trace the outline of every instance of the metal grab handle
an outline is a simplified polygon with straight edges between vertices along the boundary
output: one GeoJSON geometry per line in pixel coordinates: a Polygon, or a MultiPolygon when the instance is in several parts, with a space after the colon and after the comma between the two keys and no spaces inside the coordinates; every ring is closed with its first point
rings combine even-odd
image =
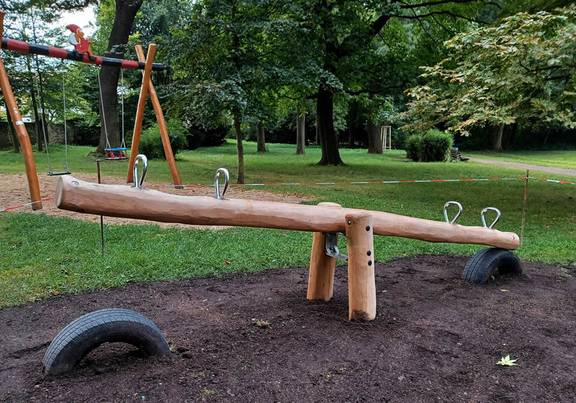
{"type": "Polygon", "coordinates": [[[214,184],[215,188],[215,198],[219,200],[222,200],[228,188],[229,182],[229,171],[225,168],[219,168],[216,172],[214,180],[215,180],[214,184]],[[220,191],[220,176],[223,175],[224,177],[224,188],[221,193],[220,191]]]}
{"type": "Polygon", "coordinates": [[[481,212],[481,220],[484,227],[487,228],[492,229],[497,222],[498,222],[501,217],[501,213],[500,210],[494,207],[485,207],[481,212]],[[496,213],[496,217],[490,225],[487,225],[486,218],[485,216],[488,211],[492,211],[496,213]]]}
{"type": "Polygon", "coordinates": [[[463,207],[462,204],[456,201],[449,201],[444,204],[443,211],[444,218],[446,223],[452,224],[456,223],[456,222],[461,215],[463,211],[463,207]],[[449,219],[448,212],[448,208],[451,206],[456,206],[458,207],[458,211],[455,216],[451,219],[449,219]]]}
{"type": "Polygon", "coordinates": [[[145,179],[147,173],[148,165],[148,161],[146,156],[142,154],[138,154],[135,160],[133,170],[133,187],[138,188],[136,189],[141,189],[145,179]],[[139,168],[140,164],[142,167],[141,169],[143,174],[139,174],[140,169],[139,168]]]}

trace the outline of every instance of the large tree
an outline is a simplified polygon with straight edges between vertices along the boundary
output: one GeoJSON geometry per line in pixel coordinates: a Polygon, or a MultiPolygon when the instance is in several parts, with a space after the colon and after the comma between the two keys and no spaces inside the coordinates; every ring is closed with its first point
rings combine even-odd
{"type": "MultiPolygon", "coordinates": [[[[300,15],[304,24],[309,26],[308,42],[318,50],[318,58],[320,77],[315,95],[316,99],[319,135],[322,148],[322,156],[320,164],[328,165],[332,164],[337,165],[342,163],[338,147],[338,139],[334,124],[334,106],[335,96],[349,89],[349,83],[362,73],[362,69],[366,64],[362,62],[373,47],[375,38],[379,37],[385,27],[395,20],[410,21],[434,20],[442,18],[472,20],[478,18],[485,5],[493,5],[492,1],[464,0],[398,1],[373,1],[355,2],[343,0],[302,0],[296,3],[300,5],[300,15]]],[[[393,47],[393,42],[386,44],[393,47]]],[[[368,90],[364,87],[359,90],[368,90]]]]}
{"type": "Polygon", "coordinates": [[[499,25],[474,30],[458,35],[445,44],[450,56],[433,66],[424,68],[424,84],[411,89],[409,93],[412,98],[407,115],[409,127],[420,129],[441,125],[452,131],[467,135],[476,127],[494,128],[494,150],[502,150],[502,136],[506,127],[513,124],[560,125],[571,128],[576,127],[576,11],[575,5],[552,12],[520,13],[504,19],[499,25]]]}
{"type": "MultiPolygon", "coordinates": [[[[107,140],[112,147],[119,147],[121,140],[121,135],[118,117],[118,94],[117,94],[120,72],[119,68],[115,67],[104,66],[100,70],[98,79],[101,93],[100,111],[101,119],[101,133],[98,151],[103,152],[107,145],[107,140]]],[[[128,41],[136,15],[144,0],[115,0],[114,13],[113,22],[108,35],[106,50],[104,56],[115,58],[124,58],[128,41]]],[[[106,16],[100,16],[101,24],[106,28],[104,21],[106,21],[106,16]]],[[[101,8],[110,7],[110,2],[102,2],[101,8]]]]}

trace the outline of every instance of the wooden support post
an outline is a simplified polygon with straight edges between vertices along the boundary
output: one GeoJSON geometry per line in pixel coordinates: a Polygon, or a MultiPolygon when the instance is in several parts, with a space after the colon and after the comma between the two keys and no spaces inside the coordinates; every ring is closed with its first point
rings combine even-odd
{"type": "MultiPolygon", "coordinates": [[[[336,263],[336,258],[327,256],[325,252],[326,236],[324,232],[314,232],[313,237],[309,271],[307,295],[307,300],[317,300],[328,301],[332,298],[333,294],[334,275],[336,263]]],[[[338,203],[320,203],[319,206],[342,208],[338,203]]]]}
{"type": "Polygon", "coordinates": [[[139,146],[142,130],[143,120],[146,103],[149,92],[149,83],[150,85],[152,67],[157,48],[157,44],[149,44],[145,65],[137,108],[136,116],[134,126],[128,169],[127,182],[129,183],[133,182],[133,169],[139,146]]]}
{"type": "Polygon", "coordinates": [[[376,315],[376,292],[375,285],[373,235],[373,218],[370,214],[361,213],[346,215],[346,231],[348,250],[348,281],[349,303],[349,320],[373,320],[376,315]]]}
{"type": "MultiPolygon", "coordinates": [[[[182,185],[180,177],[176,164],[172,148],[170,142],[168,129],[158,96],[152,81],[150,80],[148,90],[158,124],[160,134],[166,159],[170,169],[173,181],[173,185],[177,188],[182,188],[182,185]]],[[[139,61],[145,63],[146,60],[143,49],[141,45],[136,45],[135,49],[139,61]]]]}
{"type": "MultiPolygon", "coordinates": [[[[31,201],[31,206],[33,210],[42,209],[42,205],[39,181],[36,169],[30,138],[17,105],[4,64],[0,57],[0,86],[12,121],[20,146],[24,159],[31,201]]],[[[3,32],[3,23],[4,13],[0,12],[0,33],[3,32]]]]}

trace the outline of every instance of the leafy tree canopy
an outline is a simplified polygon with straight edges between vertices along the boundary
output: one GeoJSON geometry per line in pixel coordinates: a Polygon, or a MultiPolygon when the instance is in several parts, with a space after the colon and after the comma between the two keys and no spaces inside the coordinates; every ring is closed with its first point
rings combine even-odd
{"type": "Polygon", "coordinates": [[[452,131],[468,135],[472,127],[483,126],[500,126],[531,121],[562,125],[571,128],[576,127],[576,78],[576,5],[547,12],[519,13],[505,19],[496,26],[475,29],[458,35],[446,42],[448,57],[432,67],[425,67],[422,76],[426,83],[408,90],[411,100],[407,116],[409,128],[423,129],[444,124],[452,131]]]}

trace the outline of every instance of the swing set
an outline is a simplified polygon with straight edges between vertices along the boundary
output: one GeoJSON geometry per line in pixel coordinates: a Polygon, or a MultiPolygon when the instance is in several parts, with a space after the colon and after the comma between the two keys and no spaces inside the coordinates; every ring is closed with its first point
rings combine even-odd
{"type": "MultiPolygon", "coordinates": [[[[100,76],[98,80],[100,99],[100,108],[103,115],[104,131],[106,139],[105,160],[128,160],[127,179],[128,184],[133,182],[133,170],[140,142],[147,99],[150,98],[157,121],[165,155],[172,177],[174,187],[181,188],[182,184],[170,143],[168,129],[156,90],[151,80],[153,71],[162,71],[167,69],[166,65],[153,62],[158,48],[156,44],[149,44],[146,56],[141,45],[136,45],[137,61],[98,56],[93,56],[90,51],[79,53],[78,48],[74,51],[52,46],[35,44],[3,37],[5,12],[0,11],[0,28],[1,48],[6,51],[10,51],[26,55],[32,54],[101,66],[118,67],[121,72],[121,84],[123,88],[123,69],[142,70],[142,79],[133,132],[131,147],[126,147],[124,121],[124,93],[121,91],[121,142],[118,146],[110,144],[100,76]]],[[[0,56],[0,88],[8,108],[7,112],[11,118],[23,156],[31,200],[30,204],[33,210],[42,209],[42,204],[39,181],[30,138],[19,109],[2,59],[0,56]]],[[[42,124],[44,140],[46,146],[49,168],[48,175],[66,175],[70,174],[68,163],[68,132],[66,118],[66,88],[63,80],[62,87],[63,97],[65,162],[63,171],[53,171],[49,153],[46,129],[42,124]]]]}

